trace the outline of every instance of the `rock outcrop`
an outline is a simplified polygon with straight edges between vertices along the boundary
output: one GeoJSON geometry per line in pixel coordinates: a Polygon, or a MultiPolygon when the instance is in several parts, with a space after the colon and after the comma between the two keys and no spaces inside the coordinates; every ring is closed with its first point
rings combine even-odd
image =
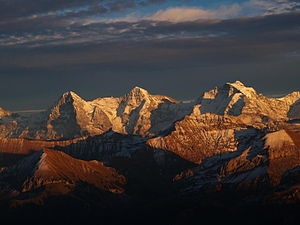
{"type": "Polygon", "coordinates": [[[59,100],[49,109],[45,112],[35,114],[28,117],[8,118],[6,122],[0,126],[2,137],[15,137],[45,139],[68,139],[101,134],[111,129],[116,132],[127,134],[137,134],[143,136],[153,136],[167,129],[175,121],[185,116],[191,109],[191,105],[181,103],[167,96],[152,95],[142,88],[135,87],[127,94],[119,98],[109,97],[111,98],[99,98],[92,101],[85,101],[75,93],[71,91],[63,94],[59,100]]]}
{"type": "Polygon", "coordinates": [[[76,190],[80,193],[88,194],[92,188],[94,193],[128,194],[129,198],[142,199],[153,202],[152,196],[166,196],[171,199],[197,199],[201,201],[208,196],[214,196],[218,193],[230,194],[245,204],[252,203],[291,202],[296,203],[300,201],[297,193],[300,189],[300,125],[298,121],[300,117],[300,92],[296,92],[281,98],[268,98],[238,81],[223,85],[205,93],[197,100],[187,103],[183,103],[166,96],[152,95],[147,91],[138,87],[133,88],[129,93],[119,98],[109,97],[86,101],[73,92],[67,92],[51,107],[46,111],[25,117],[7,113],[1,117],[0,133],[0,195],[17,205],[31,202],[39,204],[50,196],[67,195],[76,190]]]}

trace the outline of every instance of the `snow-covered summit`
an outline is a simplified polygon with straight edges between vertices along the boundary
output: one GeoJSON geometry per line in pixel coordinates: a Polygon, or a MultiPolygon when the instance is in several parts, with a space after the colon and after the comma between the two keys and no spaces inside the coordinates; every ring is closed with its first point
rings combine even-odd
{"type": "Polygon", "coordinates": [[[187,104],[181,103],[168,96],[158,95],[153,95],[146,90],[137,86],[121,97],[110,97],[100,98],[90,101],[86,101],[73,91],[69,91],[63,94],[49,110],[29,119],[23,120],[19,118],[15,121],[13,117],[8,123],[0,125],[1,132],[2,137],[29,137],[50,139],[73,138],[84,136],[91,136],[103,133],[110,130],[124,134],[132,134],[150,137],[161,133],[173,126],[174,122],[181,120],[192,113],[197,114],[204,114],[209,113],[224,116],[224,115],[235,116],[246,116],[252,121],[285,121],[291,119],[300,118],[300,92],[295,92],[282,98],[268,98],[256,92],[252,87],[248,87],[239,81],[226,83],[205,93],[196,101],[187,104]]]}
{"type": "Polygon", "coordinates": [[[245,95],[245,96],[250,97],[256,94],[256,91],[251,87],[246,87],[243,83],[239,81],[236,81],[232,83],[226,83],[226,85],[228,85],[238,91],[245,95]]]}
{"type": "Polygon", "coordinates": [[[58,103],[70,103],[76,101],[84,101],[79,95],[72,91],[70,91],[63,93],[63,94],[59,100],[58,99],[58,103]]]}
{"type": "Polygon", "coordinates": [[[144,95],[149,95],[149,92],[146,90],[140,87],[136,86],[135,87],[131,89],[131,91],[127,94],[131,95],[135,95],[138,96],[142,95],[146,96],[144,95]]]}
{"type": "Polygon", "coordinates": [[[224,85],[215,88],[209,91],[203,93],[202,97],[198,101],[202,113],[212,113],[220,115],[232,115],[237,116],[242,114],[263,117],[267,117],[273,120],[287,120],[292,114],[295,118],[300,115],[300,112],[295,112],[291,113],[292,108],[296,109],[295,108],[295,103],[300,100],[300,95],[296,93],[291,94],[283,98],[268,98],[258,93],[251,87],[247,87],[241,81],[237,81],[232,83],[227,83],[224,85]]]}

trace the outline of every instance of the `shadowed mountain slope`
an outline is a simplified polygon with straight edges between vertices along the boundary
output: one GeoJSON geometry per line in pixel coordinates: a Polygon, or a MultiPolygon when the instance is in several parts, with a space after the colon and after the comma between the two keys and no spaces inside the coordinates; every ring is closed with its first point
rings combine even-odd
{"type": "MultiPolygon", "coordinates": [[[[0,114],[0,186],[0,206],[12,206],[21,212],[23,207],[29,210],[33,208],[52,212],[58,203],[64,206],[69,204],[82,214],[105,219],[105,224],[125,222],[130,224],[147,218],[148,224],[185,224],[189,221],[193,222],[200,218],[208,219],[217,212],[223,215],[230,214],[234,211],[242,213],[238,225],[244,220],[243,216],[249,216],[249,210],[264,219],[263,224],[276,221],[268,207],[274,207],[277,213],[276,218],[282,222],[285,215],[294,216],[293,212],[300,206],[300,124],[299,91],[280,98],[268,98],[238,81],[233,83],[227,83],[204,93],[200,98],[189,103],[182,103],[166,96],[152,95],[147,91],[137,86],[120,98],[109,97],[86,101],[73,92],[67,92],[47,111],[26,116],[4,113],[0,114]],[[265,214],[260,212],[260,208],[264,210],[265,214]],[[119,219],[114,215],[122,215],[119,219]],[[155,211],[156,215],[149,215],[155,211]]],[[[258,217],[250,217],[250,224],[259,222],[258,217]]],[[[213,221],[220,221],[215,217],[213,221]]]]}

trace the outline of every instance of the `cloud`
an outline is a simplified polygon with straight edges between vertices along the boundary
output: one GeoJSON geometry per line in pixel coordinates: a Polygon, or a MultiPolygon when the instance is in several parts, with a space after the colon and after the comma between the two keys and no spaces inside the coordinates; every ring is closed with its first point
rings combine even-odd
{"type": "Polygon", "coordinates": [[[72,9],[88,6],[95,6],[100,2],[96,0],[88,0],[84,1],[78,0],[54,0],[50,1],[46,0],[17,0],[19,1],[11,0],[2,0],[1,2],[0,13],[1,17],[1,22],[8,22],[15,19],[20,18],[29,17],[34,15],[38,15],[52,13],[56,11],[60,11],[60,13],[63,13],[63,10],[72,9]]]}
{"type": "MultiPolygon", "coordinates": [[[[31,16],[25,18],[17,19],[8,23],[0,24],[0,48],[12,47],[29,48],[56,46],[63,46],[83,44],[94,44],[94,45],[117,42],[132,42],[160,40],[193,39],[202,40],[217,40],[228,37],[240,39],[248,38],[261,32],[260,37],[274,39],[274,35],[267,34],[266,31],[275,30],[282,30],[290,28],[295,25],[299,26],[299,13],[296,12],[292,13],[284,11],[287,14],[275,13],[274,9],[274,5],[280,5],[281,9],[290,10],[295,6],[296,1],[282,0],[269,1],[267,0],[251,0],[245,3],[238,4],[224,5],[214,9],[205,9],[197,7],[175,7],[157,11],[151,15],[143,16],[134,13],[124,14],[125,16],[112,19],[93,17],[88,16],[97,12],[105,15],[107,8],[111,9],[117,6],[123,8],[136,7],[141,1],[131,1],[117,0],[111,2],[103,7],[93,9],[84,7],[76,10],[66,11],[60,14],[56,12],[31,16]],[[253,12],[253,8],[264,10],[264,17],[242,17],[238,19],[247,9],[253,12]],[[83,17],[76,17],[79,13],[83,17]],[[296,18],[292,21],[290,18],[296,18]]],[[[296,30],[291,29],[289,34],[284,33],[284,37],[280,32],[275,35],[283,38],[290,37],[298,37],[297,28],[293,28],[296,30]]],[[[67,6],[66,0],[62,0],[61,5],[53,0],[57,6],[51,8],[56,9],[67,6]]],[[[148,0],[147,4],[159,3],[164,2],[159,0],[148,0]]],[[[81,1],[73,1],[73,6],[78,5],[81,1]]],[[[87,0],[88,3],[99,2],[95,0],[87,0]]]]}
{"type": "Polygon", "coordinates": [[[1,7],[0,8],[0,24],[8,24],[21,22],[28,19],[33,18],[43,18],[49,16],[57,16],[59,20],[62,16],[66,19],[78,19],[83,18],[87,16],[98,16],[108,14],[124,12],[129,9],[146,6],[152,4],[162,3],[165,1],[155,0],[146,0],[142,1],[136,0],[71,0],[0,0],[1,7]]]}
{"type": "Polygon", "coordinates": [[[245,8],[249,8],[248,7],[253,10],[257,10],[261,12],[262,12],[263,15],[269,15],[286,13],[298,10],[300,6],[300,1],[298,0],[251,0],[247,2],[244,5],[245,8]]]}
{"type": "Polygon", "coordinates": [[[45,68],[76,67],[85,66],[118,70],[140,68],[153,69],[157,68],[185,66],[204,66],[218,64],[228,64],[232,63],[276,60],[281,58],[287,59],[286,55],[300,50],[300,13],[285,14],[260,17],[213,21],[192,21],[177,23],[168,23],[161,21],[140,21],[133,23],[123,23],[125,22],[92,24],[85,26],[73,27],[56,30],[50,30],[46,33],[41,31],[30,34],[0,36],[0,67],[3,69],[7,67],[16,68],[45,68]],[[11,48],[16,45],[19,48],[11,48]]]}
{"type": "MultiPolygon", "coordinates": [[[[250,80],[255,79],[262,89],[268,81],[272,80],[272,89],[277,76],[280,80],[277,85],[284,90],[292,84],[299,84],[300,20],[300,12],[284,13],[247,18],[236,18],[224,20],[202,20],[173,23],[162,21],[138,20],[130,22],[118,21],[106,23],[98,22],[83,25],[81,20],[77,23],[57,26],[57,17],[44,21],[46,26],[40,23],[23,24],[21,28],[11,27],[12,31],[17,30],[19,32],[4,33],[0,31],[0,76],[5,84],[1,90],[3,96],[11,96],[17,92],[32,90],[32,97],[46,89],[45,96],[49,96],[48,90],[52,90],[53,96],[65,88],[70,88],[86,86],[86,90],[96,89],[100,85],[110,88],[116,84],[115,80],[120,80],[118,88],[129,82],[133,83],[144,82],[150,86],[163,88],[167,82],[180,94],[189,92],[192,86],[195,90],[208,81],[214,82],[245,77],[250,80]],[[186,90],[181,89],[183,84],[187,86],[186,90]],[[14,90],[11,94],[7,94],[10,90],[14,90]],[[280,86],[285,82],[286,86],[280,86]],[[44,29],[47,26],[51,28],[44,29]]],[[[5,97],[2,102],[9,102],[9,98],[5,97]]],[[[43,106],[44,98],[39,106],[43,106]]],[[[20,105],[25,104],[20,100],[20,105]]]]}
{"type": "MultiPolygon", "coordinates": [[[[67,0],[0,0],[1,4],[0,11],[0,33],[4,35],[25,32],[35,32],[40,30],[53,29],[59,30],[68,27],[76,27],[85,26],[92,23],[110,23],[123,22],[136,23],[145,20],[149,20],[159,22],[170,22],[177,23],[200,20],[207,20],[236,18],[242,16],[247,16],[270,15],[291,12],[299,9],[300,0],[252,0],[242,3],[229,4],[225,5],[223,1],[220,1],[219,7],[215,8],[189,7],[172,7],[154,12],[150,12],[155,8],[150,5],[155,4],[161,4],[163,3],[171,5],[175,1],[167,0],[67,0]],[[149,11],[140,11],[141,7],[149,7],[149,11]]],[[[188,0],[176,0],[177,3],[181,2],[183,6],[188,0]]]]}
{"type": "MultiPolygon", "coordinates": [[[[202,41],[219,40],[226,38],[241,40],[250,40],[253,36],[253,41],[258,41],[258,38],[267,42],[276,39],[296,39],[299,37],[300,13],[296,12],[294,13],[247,18],[239,18],[223,20],[202,20],[171,23],[163,21],[143,20],[132,20],[129,17],[127,22],[117,20],[108,22],[99,22],[95,21],[92,23],[88,22],[69,25],[62,26],[59,28],[55,26],[45,30],[39,28],[45,26],[42,24],[35,24],[35,30],[15,33],[0,34],[0,48],[11,46],[25,48],[57,46],[64,46],[80,44],[87,44],[96,45],[110,43],[123,43],[121,42],[133,43],[142,41],[149,42],[153,40],[197,39],[202,41]]],[[[46,24],[50,20],[45,20],[46,24]]],[[[21,29],[19,23],[19,31],[21,29]]]]}
{"type": "MultiPolygon", "coordinates": [[[[225,19],[243,17],[264,16],[271,15],[287,13],[291,12],[296,11],[300,8],[300,0],[250,0],[243,3],[224,4],[219,6],[218,8],[210,9],[205,9],[201,7],[183,7],[171,7],[155,12],[151,15],[140,15],[137,13],[132,13],[125,16],[119,17],[112,19],[102,19],[102,21],[109,22],[136,22],[142,20],[161,21],[177,23],[200,20],[204,20],[225,19]]],[[[147,3],[154,2],[166,2],[161,0],[154,1],[152,0],[147,3]]]]}
{"type": "Polygon", "coordinates": [[[153,15],[145,19],[148,19],[156,21],[181,22],[193,21],[198,20],[221,19],[225,19],[237,17],[242,16],[249,16],[268,15],[281,14],[296,11],[300,8],[300,0],[250,0],[243,3],[238,3],[225,5],[221,5],[219,8],[213,9],[204,9],[200,7],[176,7],[158,11],[153,15]]]}
{"type": "Polygon", "coordinates": [[[237,4],[232,4],[234,5],[227,6],[223,6],[215,10],[206,10],[201,8],[191,7],[192,8],[180,7],[171,8],[164,10],[163,10],[156,12],[153,16],[146,18],[151,20],[158,21],[180,22],[194,21],[197,20],[203,19],[207,20],[208,19],[215,19],[220,18],[218,19],[230,18],[236,16],[242,10],[241,6],[237,4]]]}
{"type": "MultiPolygon", "coordinates": [[[[160,4],[168,1],[173,2],[170,0],[0,0],[1,7],[0,8],[0,23],[7,23],[21,19],[25,19],[29,17],[36,16],[36,17],[49,15],[53,15],[71,17],[69,16],[78,17],[83,17],[88,15],[92,15],[97,16],[107,13],[117,13],[124,12],[129,9],[141,7],[145,7],[149,6],[153,4],[160,4]]],[[[177,0],[184,2],[187,0],[177,0]]]]}
{"type": "Polygon", "coordinates": [[[111,11],[118,12],[123,12],[124,10],[137,7],[137,2],[134,0],[117,0],[119,1],[114,1],[110,2],[107,4],[108,8],[110,8],[111,11]]]}

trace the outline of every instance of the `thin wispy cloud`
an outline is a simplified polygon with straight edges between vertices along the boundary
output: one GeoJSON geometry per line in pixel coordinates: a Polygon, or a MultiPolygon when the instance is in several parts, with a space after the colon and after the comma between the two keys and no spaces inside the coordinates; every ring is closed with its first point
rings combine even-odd
{"type": "Polygon", "coordinates": [[[242,8],[239,4],[232,4],[234,5],[227,6],[223,6],[215,10],[207,10],[200,8],[193,7],[191,8],[179,7],[173,8],[169,8],[165,10],[161,10],[157,12],[152,16],[145,19],[147,19],[157,21],[166,21],[179,23],[177,22],[183,22],[199,20],[204,19],[204,20],[213,19],[220,19],[231,18],[237,15],[241,12],[242,8]]]}
{"type": "Polygon", "coordinates": [[[260,12],[264,15],[269,15],[286,13],[298,10],[300,6],[300,1],[296,0],[249,0],[251,1],[245,3],[245,7],[250,7],[248,8],[256,10],[260,12]]]}

